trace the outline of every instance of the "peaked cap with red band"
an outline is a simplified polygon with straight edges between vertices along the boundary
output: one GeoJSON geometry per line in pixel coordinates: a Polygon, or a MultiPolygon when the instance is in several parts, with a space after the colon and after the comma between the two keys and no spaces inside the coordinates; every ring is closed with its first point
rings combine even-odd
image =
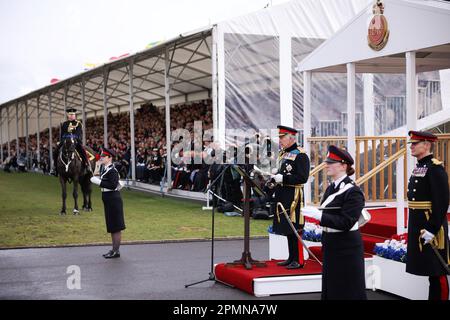
{"type": "Polygon", "coordinates": [[[351,165],[355,164],[354,163],[354,161],[352,157],[346,150],[342,149],[339,148],[333,145],[330,145],[328,149],[328,153],[325,162],[330,163],[343,163],[351,165]]]}
{"type": "Polygon", "coordinates": [[[279,136],[283,136],[287,134],[289,134],[296,135],[298,131],[295,129],[290,127],[279,125],[277,127],[279,130],[279,136]]]}
{"type": "Polygon", "coordinates": [[[115,152],[111,150],[106,148],[102,148],[101,155],[101,156],[105,156],[114,157],[116,156],[115,152]]]}
{"type": "Polygon", "coordinates": [[[429,132],[423,131],[409,131],[408,134],[410,138],[411,139],[407,142],[410,143],[414,143],[418,142],[427,141],[433,142],[437,141],[437,136],[429,132]]]}

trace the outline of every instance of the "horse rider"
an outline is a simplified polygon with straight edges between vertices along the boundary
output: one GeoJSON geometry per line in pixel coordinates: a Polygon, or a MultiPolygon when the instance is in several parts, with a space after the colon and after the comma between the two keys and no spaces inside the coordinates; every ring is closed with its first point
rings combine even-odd
{"type": "Polygon", "coordinates": [[[68,120],[64,122],[61,126],[60,135],[60,141],[56,147],[55,151],[53,154],[54,168],[52,172],[53,175],[57,176],[56,164],[60,149],[65,139],[74,139],[76,149],[84,164],[88,170],[92,172],[91,166],[84,149],[82,145],[82,130],[83,130],[81,121],[77,120],[76,117],[77,110],[74,108],[70,108],[66,110],[68,120]]]}

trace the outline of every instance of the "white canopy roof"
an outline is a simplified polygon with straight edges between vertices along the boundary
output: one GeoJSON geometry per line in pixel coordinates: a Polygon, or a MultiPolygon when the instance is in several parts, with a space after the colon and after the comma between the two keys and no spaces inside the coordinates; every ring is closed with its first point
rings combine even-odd
{"type": "Polygon", "coordinates": [[[171,98],[179,97],[184,98],[190,95],[202,92],[207,94],[211,89],[211,26],[205,28],[182,34],[175,38],[145,50],[99,66],[29,93],[0,105],[0,110],[9,106],[23,103],[28,100],[28,107],[36,108],[38,96],[42,105],[47,105],[49,95],[51,95],[53,113],[64,115],[65,105],[80,108],[82,104],[81,98],[82,82],[85,81],[85,94],[86,112],[103,112],[103,91],[106,86],[107,103],[108,109],[129,106],[129,74],[128,69],[130,60],[134,60],[133,79],[135,105],[152,102],[164,101],[164,94],[165,80],[164,76],[165,60],[164,56],[166,47],[169,51],[169,76],[171,88],[170,93],[171,98]]]}
{"type": "Polygon", "coordinates": [[[302,61],[298,64],[298,71],[312,70],[330,72],[346,72],[346,63],[355,62],[356,73],[403,73],[405,69],[404,52],[416,51],[417,61],[417,72],[422,72],[450,68],[450,3],[438,0],[384,0],[384,15],[387,19],[390,32],[387,44],[381,51],[376,51],[370,48],[367,42],[368,25],[373,16],[372,9],[373,3],[369,5],[332,37],[327,40],[302,61]]]}

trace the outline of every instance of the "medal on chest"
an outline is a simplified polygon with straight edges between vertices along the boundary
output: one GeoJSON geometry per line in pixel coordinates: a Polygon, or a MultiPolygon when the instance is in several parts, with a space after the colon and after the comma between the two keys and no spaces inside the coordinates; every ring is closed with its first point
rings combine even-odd
{"type": "Polygon", "coordinates": [[[289,174],[291,172],[293,168],[292,168],[291,164],[287,164],[286,169],[286,170],[289,174]]]}
{"type": "Polygon", "coordinates": [[[417,167],[413,170],[412,175],[412,176],[417,177],[425,177],[426,174],[428,169],[427,167],[417,167]]]}

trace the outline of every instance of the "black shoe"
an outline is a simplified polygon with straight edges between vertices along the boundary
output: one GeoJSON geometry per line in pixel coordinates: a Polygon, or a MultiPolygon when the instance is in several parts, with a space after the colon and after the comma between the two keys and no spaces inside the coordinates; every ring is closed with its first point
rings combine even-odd
{"type": "Polygon", "coordinates": [[[112,250],[105,255],[104,256],[105,259],[119,258],[120,256],[120,252],[118,251],[114,251],[112,250]]]}
{"type": "Polygon", "coordinates": [[[105,254],[102,255],[103,257],[107,257],[106,256],[111,254],[115,251],[111,250],[109,251],[105,254]]]}
{"type": "Polygon", "coordinates": [[[284,260],[286,261],[278,262],[277,265],[280,266],[286,266],[288,265],[293,261],[289,260],[284,260]]]}
{"type": "Polygon", "coordinates": [[[300,264],[296,261],[294,261],[290,263],[286,268],[287,269],[298,269],[303,268],[303,265],[300,264]]]}

